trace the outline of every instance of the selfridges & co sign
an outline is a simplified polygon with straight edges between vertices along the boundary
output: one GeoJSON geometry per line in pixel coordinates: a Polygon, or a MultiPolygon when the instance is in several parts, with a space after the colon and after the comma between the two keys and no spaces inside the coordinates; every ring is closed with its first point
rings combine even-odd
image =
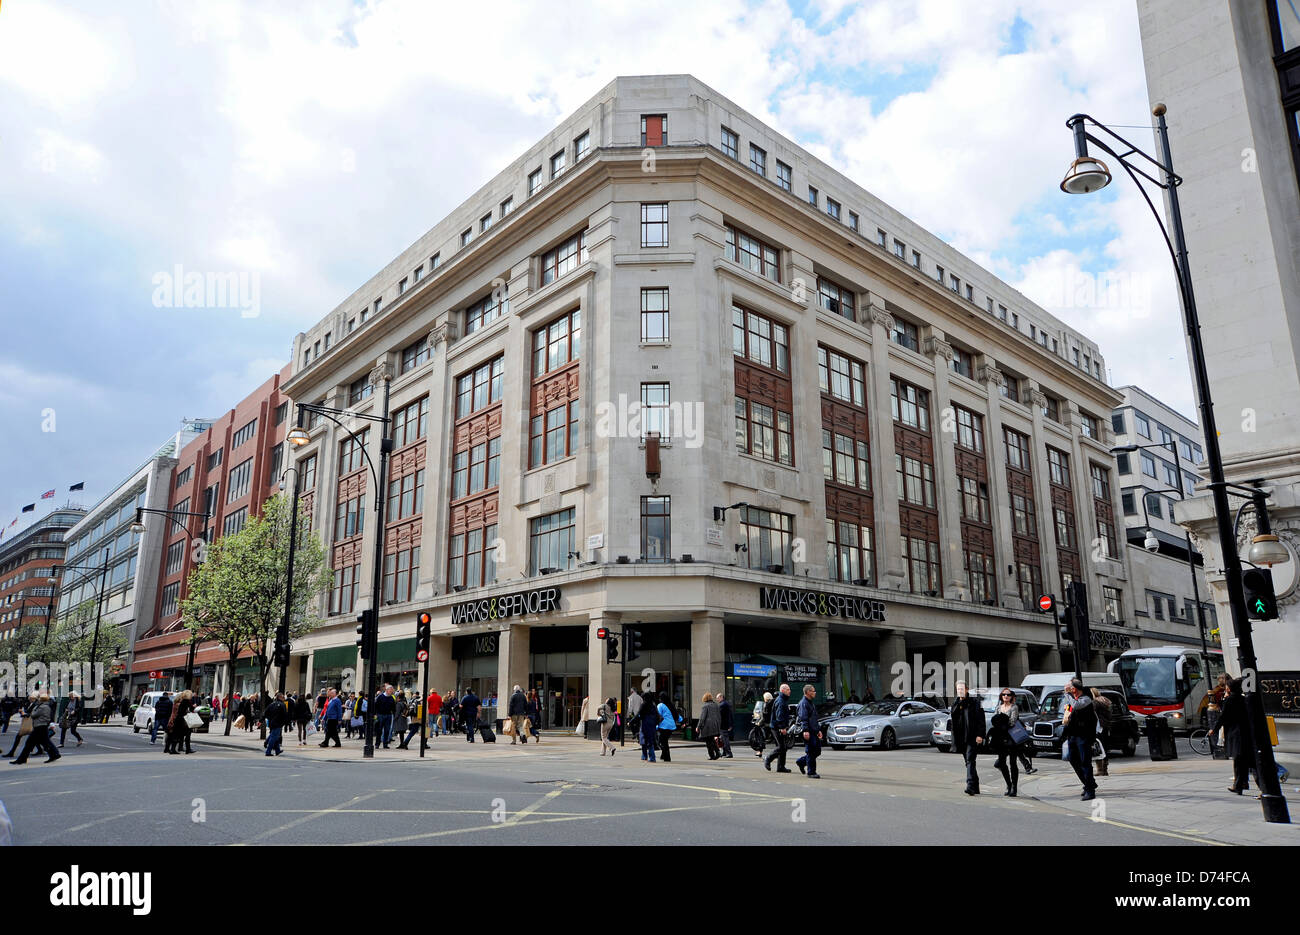
{"type": "Polygon", "coordinates": [[[451,609],[451,621],[453,625],[459,625],[507,620],[517,617],[549,613],[559,609],[560,590],[557,586],[530,590],[454,604],[451,609]]]}

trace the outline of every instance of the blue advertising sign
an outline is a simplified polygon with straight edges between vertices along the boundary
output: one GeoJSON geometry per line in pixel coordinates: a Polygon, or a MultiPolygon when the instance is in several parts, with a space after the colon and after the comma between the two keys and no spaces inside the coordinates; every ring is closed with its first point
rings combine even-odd
{"type": "Polygon", "coordinates": [[[733,665],[733,674],[737,677],[760,677],[764,678],[774,676],[777,670],[776,665],[748,664],[742,664],[738,663],[733,665]]]}

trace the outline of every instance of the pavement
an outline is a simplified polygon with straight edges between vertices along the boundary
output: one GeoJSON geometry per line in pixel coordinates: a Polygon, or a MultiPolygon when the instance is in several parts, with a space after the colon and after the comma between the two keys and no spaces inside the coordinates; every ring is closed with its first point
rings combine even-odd
{"type": "MultiPolygon", "coordinates": [[[[672,764],[641,762],[638,748],[629,744],[613,757],[600,757],[598,743],[567,734],[544,735],[541,744],[467,743],[462,735],[434,738],[425,758],[394,747],[363,759],[359,739],[327,750],[289,740],[281,757],[265,758],[257,731],[193,735],[195,755],[171,757],[120,725],[84,725],[85,748],[67,747],[57,764],[0,769],[0,796],[13,819],[16,843],[62,845],[103,838],[181,844],[532,843],[768,844],[1078,844],[1087,846],[1300,844],[1298,827],[1264,823],[1257,799],[1227,793],[1231,764],[1186,753],[1180,760],[1113,759],[1094,803],[1080,802],[1078,780],[1060,759],[1039,758],[1037,775],[1021,777],[1019,798],[1004,798],[991,759],[980,759],[984,795],[964,796],[962,758],[921,746],[893,751],[828,751],[819,762],[820,781],[767,771],[743,744],[734,745],[735,759],[709,762],[701,744],[674,743],[672,764]]],[[[1286,790],[1293,810],[1300,814],[1300,786],[1293,780],[1286,790]]]]}

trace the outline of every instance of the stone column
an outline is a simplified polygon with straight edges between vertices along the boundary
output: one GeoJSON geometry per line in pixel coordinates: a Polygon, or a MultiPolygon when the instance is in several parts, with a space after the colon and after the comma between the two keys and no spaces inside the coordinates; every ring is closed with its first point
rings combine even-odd
{"type": "Polygon", "coordinates": [[[1003,374],[987,361],[979,369],[979,380],[986,386],[988,394],[984,433],[986,461],[989,478],[990,512],[994,533],[994,553],[1000,606],[1010,609],[1022,609],[1015,572],[1008,572],[1008,567],[1013,564],[1011,503],[1008,489],[1001,409],[1001,389],[1004,384],[1003,374]]]}
{"type": "Polygon", "coordinates": [[[932,393],[931,432],[934,454],[934,469],[940,550],[942,557],[941,593],[948,599],[963,600],[967,598],[968,584],[963,573],[963,555],[960,520],[961,516],[960,492],[956,480],[955,458],[956,422],[951,407],[948,374],[954,354],[952,346],[944,340],[942,332],[935,330],[926,341],[925,349],[934,361],[935,377],[932,393]]]}
{"type": "MultiPolygon", "coordinates": [[[[886,693],[891,692],[891,685],[898,676],[894,669],[897,664],[911,664],[908,660],[904,634],[899,630],[883,631],[878,647],[878,657],[881,683],[886,693]]],[[[910,693],[911,685],[909,684],[906,693],[910,693]]]]}
{"type": "MultiPolygon", "coordinates": [[[[616,613],[593,611],[589,617],[588,650],[588,677],[587,694],[589,699],[588,720],[593,724],[588,736],[599,739],[599,727],[595,724],[598,706],[607,698],[623,699],[623,689],[620,683],[622,667],[617,663],[608,663],[607,658],[608,643],[597,638],[597,630],[602,627],[621,631],[621,617],[616,613]]],[[[619,634],[619,648],[620,658],[625,658],[626,644],[623,636],[619,634]]]]}
{"type": "Polygon", "coordinates": [[[978,680],[968,667],[971,660],[968,638],[962,636],[948,636],[945,641],[943,694],[950,698],[955,696],[955,681],[965,681],[971,689],[977,687],[978,680]]]}
{"type": "MultiPolygon", "coordinates": [[[[1094,506],[1089,451],[1080,444],[1080,410],[1075,402],[1067,402],[1068,424],[1071,437],[1071,461],[1078,478],[1073,481],[1076,504],[1076,533],[1079,538],[1081,567],[1087,588],[1090,620],[1097,621],[1103,620],[1102,586],[1109,581],[1111,573],[1120,566],[1118,554],[1111,562],[1101,558],[1098,527],[1094,506]]],[[[1123,517],[1119,514],[1114,524],[1115,547],[1117,551],[1125,547],[1123,517]]],[[[1110,490],[1116,490],[1116,478],[1113,472],[1108,472],[1110,490]]],[[[1135,466],[1140,478],[1140,458],[1134,452],[1135,466]]]]}
{"type": "Polygon", "coordinates": [[[497,716],[504,717],[503,710],[515,684],[526,685],[529,672],[530,625],[517,623],[498,633],[498,665],[497,688],[499,708],[497,716]]]}
{"type": "Polygon", "coordinates": [[[1043,426],[1043,413],[1047,400],[1036,383],[1030,382],[1031,409],[1033,428],[1031,442],[1033,458],[1034,487],[1043,593],[1056,594],[1060,589],[1059,563],[1056,546],[1055,525],[1049,480],[1049,470],[1043,426]]]}
{"type": "MultiPolygon", "coordinates": [[[[445,592],[448,539],[447,532],[450,474],[445,468],[450,462],[454,398],[449,402],[443,399],[443,388],[448,386],[447,349],[456,339],[456,322],[448,318],[436,326],[425,339],[432,352],[430,371],[425,379],[430,395],[430,400],[426,440],[426,463],[425,507],[421,530],[420,586],[415,596],[418,601],[445,592]]],[[[431,650],[431,662],[435,659],[431,650]]]]}
{"type": "Polygon", "coordinates": [[[699,698],[707,691],[716,691],[718,686],[724,685],[725,673],[725,630],[722,613],[718,610],[693,613],[691,625],[691,656],[690,667],[691,679],[687,689],[687,707],[689,716],[698,716],[700,708],[699,698]]]}
{"type": "Polygon", "coordinates": [[[1030,672],[1027,643],[1013,643],[1008,654],[1008,663],[1006,672],[1002,676],[1002,682],[1006,685],[1013,686],[1019,686],[1030,672]]]}
{"type": "Polygon", "coordinates": [[[808,621],[800,623],[800,655],[806,658],[812,659],[829,666],[831,661],[829,639],[829,627],[827,623],[820,621],[808,621]]]}
{"type": "Polygon", "coordinates": [[[901,524],[898,505],[901,497],[894,465],[895,459],[894,429],[890,403],[890,368],[888,351],[893,319],[876,297],[872,296],[867,300],[870,304],[872,343],[868,389],[871,416],[872,474],[878,586],[885,589],[906,590],[907,577],[900,550],[901,524]]]}
{"type": "Polygon", "coordinates": [[[453,639],[451,635],[431,635],[429,653],[429,685],[425,688],[433,688],[444,694],[449,690],[457,687],[457,666],[452,647],[453,639]]]}
{"type": "Polygon", "coordinates": [[[1046,652],[1043,659],[1043,667],[1044,671],[1052,672],[1061,671],[1063,666],[1060,650],[1053,647],[1046,652]]]}

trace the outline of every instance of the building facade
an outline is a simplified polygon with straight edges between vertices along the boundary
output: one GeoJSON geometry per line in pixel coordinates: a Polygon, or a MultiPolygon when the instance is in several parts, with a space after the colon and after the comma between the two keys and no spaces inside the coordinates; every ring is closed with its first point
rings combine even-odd
{"type": "MultiPolygon", "coordinates": [[[[1296,560],[1300,538],[1300,431],[1294,415],[1300,410],[1300,168],[1300,21],[1293,4],[1273,0],[1228,4],[1204,0],[1139,0],[1139,20],[1151,102],[1165,102],[1175,168],[1183,179],[1179,194],[1227,481],[1247,485],[1259,479],[1268,490],[1273,527],[1291,552],[1291,560],[1272,569],[1281,618],[1252,625],[1265,711],[1276,716],[1283,749],[1300,750],[1300,696],[1289,689],[1300,675],[1300,563],[1296,560]]],[[[1204,491],[1179,512],[1205,556],[1229,671],[1240,674],[1212,501],[1204,491]]],[[[1243,556],[1256,526],[1248,512],[1240,525],[1239,543],[1243,556]]]]}
{"type": "MultiPolygon", "coordinates": [[[[251,516],[259,515],[266,500],[277,493],[284,468],[284,437],[289,426],[290,402],[280,391],[280,383],[290,373],[287,365],[186,445],[178,455],[165,508],[180,513],[208,514],[206,520],[200,516],[146,517],[145,526],[158,528],[162,536],[162,559],[152,620],[138,632],[132,664],[133,691],[141,687],[176,689],[186,687],[190,647],[182,641],[189,635],[180,616],[181,603],[188,595],[187,582],[198,555],[194,547],[195,540],[211,542],[218,537],[240,531],[251,516]]],[[[227,650],[212,642],[195,647],[193,690],[204,693],[228,691],[226,679],[227,650]]],[[[250,661],[235,670],[233,689],[246,693],[257,681],[256,668],[250,661]]]]}
{"type": "Polygon", "coordinates": [[[53,568],[63,563],[66,546],[65,535],[85,514],[84,508],[68,503],[45,516],[0,544],[0,640],[11,639],[20,625],[36,623],[43,626],[53,619],[54,589],[50,582],[53,568]]]}
{"type": "Polygon", "coordinates": [[[1116,447],[1137,446],[1138,450],[1116,454],[1120,486],[1120,503],[1127,542],[1134,626],[1140,630],[1140,638],[1131,641],[1133,646],[1180,645],[1202,648],[1201,627],[1205,629],[1206,647],[1222,649],[1213,633],[1218,625],[1201,554],[1189,546],[1186,530],[1177,523],[1183,498],[1192,497],[1201,478],[1194,467],[1204,461],[1199,430],[1194,422],[1136,386],[1119,387],[1124,402],[1111,413],[1116,447]],[[1153,539],[1157,547],[1153,552],[1145,546],[1153,539]]]}
{"type": "MultiPolygon", "coordinates": [[[[335,584],[321,602],[328,624],[303,641],[312,688],[356,677],[356,613],[370,606],[373,536],[385,536],[379,669],[384,679],[415,685],[415,612],[432,611],[431,687],[505,694],[516,684],[540,689],[544,727],[573,725],[583,698],[625,697],[629,684],[666,691],[689,713],[703,692],[724,690],[744,709],[770,671],[817,683],[837,696],[891,691],[898,663],[995,663],[1004,682],[1060,666],[1072,656],[1036,600],[1075,579],[1087,583],[1091,618],[1122,630],[1127,587],[1109,414],[1120,402],[1095,345],[920,227],[692,77],[617,78],[295,342],[294,373],[284,388],[294,399],[378,415],[388,385],[394,442],[384,530],[373,513],[379,425],[314,419],[296,462],[310,483],[304,502],[329,551],[335,584]],[[640,628],[643,647],[624,682],[595,633],[640,628]]],[[[1102,646],[1084,667],[1116,655],[1102,646]]]]}
{"type": "Polygon", "coordinates": [[[93,601],[102,617],[100,627],[118,627],[127,647],[120,674],[114,676],[110,684],[116,696],[131,688],[131,657],[138,626],[153,620],[164,532],[160,525],[149,525],[142,535],[131,530],[137,508],[166,509],[177,453],[210,423],[206,420],[189,420],[147,460],[65,532],[66,558],[58,586],[57,613],[61,618],[84,601],[93,601]]]}

